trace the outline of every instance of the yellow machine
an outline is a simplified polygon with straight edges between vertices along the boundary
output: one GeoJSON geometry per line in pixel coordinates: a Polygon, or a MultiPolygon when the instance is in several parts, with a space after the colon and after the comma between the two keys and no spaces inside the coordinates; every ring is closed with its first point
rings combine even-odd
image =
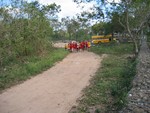
{"type": "Polygon", "coordinates": [[[101,35],[97,36],[92,36],[92,42],[93,44],[106,43],[110,42],[112,38],[112,35],[101,35]]]}

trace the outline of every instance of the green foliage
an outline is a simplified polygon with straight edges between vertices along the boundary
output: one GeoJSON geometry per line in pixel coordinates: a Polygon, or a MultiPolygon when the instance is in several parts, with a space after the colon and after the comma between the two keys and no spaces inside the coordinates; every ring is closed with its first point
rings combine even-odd
{"type": "Polygon", "coordinates": [[[91,28],[87,27],[87,23],[80,18],[76,19],[75,18],[71,19],[68,17],[64,18],[63,19],[62,17],[61,22],[56,21],[58,20],[53,20],[52,26],[53,25],[55,29],[53,36],[53,38],[51,39],[56,40],[78,40],[76,41],[84,40],[88,40],[90,37],[90,29],[91,28]]]}
{"type": "Polygon", "coordinates": [[[129,60],[126,65],[125,65],[121,74],[121,77],[118,81],[111,84],[111,91],[112,97],[113,95],[115,99],[114,103],[114,107],[115,106],[117,110],[119,110],[127,103],[126,98],[128,92],[131,88],[131,81],[132,81],[134,76],[136,73],[136,68],[135,70],[136,65],[136,61],[132,60],[132,61],[129,60]]]}
{"type": "MultiPolygon", "coordinates": [[[[125,28],[120,24],[119,19],[122,18],[123,18],[122,15],[116,12],[115,12],[113,13],[112,13],[110,17],[111,19],[110,24],[109,21],[107,25],[106,23],[106,29],[107,27],[106,32],[110,33],[108,32],[112,32],[113,34],[113,32],[117,33],[121,33],[125,31],[125,28]],[[108,30],[107,31],[107,29],[108,29],[108,30]]],[[[122,22],[123,24],[126,22],[122,22]]]]}
{"type": "Polygon", "coordinates": [[[20,59],[13,62],[9,63],[9,65],[0,68],[0,90],[2,90],[20,82],[30,78],[31,77],[51,67],[58,61],[62,60],[68,53],[68,52],[62,49],[56,49],[54,50],[44,54],[41,56],[25,56],[20,59]]]}
{"type": "Polygon", "coordinates": [[[115,33],[120,33],[124,32],[124,29],[122,25],[120,25],[119,21],[119,17],[120,17],[118,13],[114,12],[116,13],[112,13],[110,17],[111,19],[111,20],[107,22],[103,22],[97,23],[92,26],[92,30],[93,34],[97,35],[97,34],[101,35],[105,34],[104,35],[115,33]]]}
{"type": "Polygon", "coordinates": [[[114,54],[118,55],[127,54],[132,54],[133,52],[133,44],[131,43],[124,43],[117,45],[119,44],[113,43],[109,43],[107,44],[102,44],[96,45],[91,48],[92,51],[98,54],[114,54]]]}
{"type": "Polygon", "coordinates": [[[96,109],[94,113],[101,113],[101,110],[100,109],[96,109]]]}
{"type": "MultiPolygon", "coordinates": [[[[105,34],[113,33],[116,32],[123,33],[123,32],[129,35],[134,44],[135,54],[137,55],[139,51],[139,39],[141,39],[141,35],[143,35],[141,31],[145,30],[148,26],[149,27],[150,20],[150,16],[149,12],[150,8],[150,4],[149,0],[119,0],[117,3],[115,0],[111,1],[105,0],[75,0],[73,1],[79,4],[83,2],[85,3],[90,2],[96,2],[96,5],[93,6],[93,12],[88,12],[88,15],[90,15],[90,16],[84,16],[86,20],[87,19],[93,19],[97,20],[103,18],[103,21],[106,21],[106,25],[101,27],[102,26],[98,26],[99,23],[93,26],[95,27],[94,30],[95,33],[98,33],[102,30],[99,28],[104,28],[105,34]],[[105,14],[107,15],[104,16],[104,14],[105,14]],[[104,17],[105,17],[107,18],[105,19],[104,17]],[[109,6],[108,8],[106,7],[109,6]],[[102,8],[103,7],[105,8],[102,8]]],[[[85,15],[86,15],[86,13],[84,13],[85,15]]]]}
{"type": "Polygon", "coordinates": [[[78,108],[79,112],[87,112],[92,108],[96,109],[95,110],[95,112],[101,112],[99,113],[110,112],[115,113],[120,109],[126,104],[126,100],[127,92],[130,90],[131,86],[131,82],[135,74],[135,68],[136,62],[134,58],[128,58],[133,52],[133,45],[129,44],[122,44],[118,45],[102,45],[98,47],[92,47],[91,50],[92,51],[100,55],[103,54],[107,54],[108,56],[103,59],[101,67],[99,68],[94,77],[91,81],[91,85],[84,90],[85,91],[84,96],[80,101],[78,108]],[[123,49],[127,48],[127,50],[126,51],[123,49]]]}
{"type": "Polygon", "coordinates": [[[8,4],[2,0],[1,0],[0,7],[0,62],[0,89],[3,89],[17,83],[18,82],[24,80],[28,78],[32,75],[41,72],[42,70],[47,68],[53,65],[54,62],[59,60],[65,56],[66,52],[57,51],[53,51],[54,48],[52,47],[51,38],[53,35],[53,29],[50,25],[50,20],[56,16],[56,15],[60,10],[60,6],[55,4],[46,5],[42,5],[37,1],[29,2],[22,0],[10,0],[8,4]],[[62,53],[62,55],[57,53],[62,53]],[[46,54],[48,51],[48,55],[46,54]],[[42,56],[45,55],[47,56],[42,56]]]}
{"type": "Polygon", "coordinates": [[[104,34],[105,29],[104,26],[106,23],[102,22],[99,23],[92,26],[92,30],[93,34],[97,34],[96,35],[98,34],[100,35],[104,34]]]}
{"type": "Polygon", "coordinates": [[[0,4],[0,15],[1,19],[0,20],[0,30],[1,28],[0,35],[0,62],[0,66],[7,66],[7,64],[11,62],[16,60],[16,59],[21,57],[24,56],[38,55],[43,53],[51,48],[52,48],[51,39],[51,38],[53,34],[53,29],[50,25],[50,18],[52,18],[56,13],[60,11],[60,6],[55,5],[57,4],[43,5],[39,4],[38,1],[33,2],[29,3],[25,1],[21,0],[18,1],[14,0],[10,2],[11,9],[4,4],[0,4]],[[10,10],[11,11],[13,12],[11,14],[10,10]],[[16,10],[18,9],[19,11],[16,10]]]}

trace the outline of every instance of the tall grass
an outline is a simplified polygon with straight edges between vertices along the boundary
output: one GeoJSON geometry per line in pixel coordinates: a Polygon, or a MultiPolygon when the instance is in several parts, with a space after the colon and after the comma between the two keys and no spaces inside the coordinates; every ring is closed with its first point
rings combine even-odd
{"type": "Polygon", "coordinates": [[[131,43],[123,43],[119,44],[110,43],[106,44],[96,45],[91,48],[91,51],[97,54],[110,54],[117,55],[128,54],[132,54],[134,50],[133,48],[133,44],[131,43]]]}
{"type": "Polygon", "coordinates": [[[62,60],[68,53],[68,52],[62,49],[55,49],[48,52],[48,53],[41,56],[31,56],[25,57],[15,61],[4,67],[1,67],[0,70],[0,91],[13,85],[30,78],[30,77],[35,75],[51,67],[58,61],[62,60]]]}
{"type": "Polygon", "coordinates": [[[131,82],[135,74],[135,69],[136,63],[135,59],[131,57],[133,52],[133,45],[131,44],[122,44],[118,45],[108,44],[106,45],[101,45],[92,47],[91,50],[92,51],[99,55],[103,54],[107,54],[107,57],[103,59],[101,67],[99,68],[91,82],[90,86],[88,86],[85,90],[84,97],[80,100],[79,105],[77,108],[79,110],[76,112],[89,112],[91,111],[97,113],[105,113],[103,112],[110,113],[115,112],[115,113],[120,109],[126,104],[126,96],[131,87],[131,82]]]}

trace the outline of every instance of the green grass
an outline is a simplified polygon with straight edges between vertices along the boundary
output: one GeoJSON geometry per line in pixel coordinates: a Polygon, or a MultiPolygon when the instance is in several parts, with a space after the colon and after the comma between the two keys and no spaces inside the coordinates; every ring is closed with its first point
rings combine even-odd
{"type": "Polygon", "coordinates": [[[21,82],[30,78],[30,77],[42,72],[42,71],[46,70],[51,67],[57,62],[63,59],[68,53],[68,52],[63,49],[55,49],[51,51],[50,51],[42,56],[36,56],[24,57],[20,59],[15,61],[16,62],[12,62],[8,65],[2,68],[1,66],[0,71],[0,91],[1,91],[11,86],[21,82]]]}
{"type": "Polygon", "coordinates": [[[133,46],[134,45],[130,44],[110,45],[112,44],[109,45],[103,45],[92,47],[91,50],[92,51],[100,55],[105,54],[109,55],[102,61],[102,66],[98,70],[93,78],[89,87],[85,88],[84,93],[85,91],[83,99],[80,100],[79,104],[78,108],[77,106],[78,112],[76,113],[88,113],[92,108],[94,113],[103,113],[105,112],[108,113],[116,112],[122,108],[126,103],[126,96],[131,87],[131,82],[135,74],[135,70],[136,62],[134,58],[127,57],[133,53],[133,46]]]}
{"type": "Polygon", "coordinates": [[[110,54],[117,55],[128,54],[132,54],[133,52],[133,44],[131,43],[127,43],[117,44],[110,43],[106,44],[96,45],[91,48],[91,52],[92,51],[98,54],[110,54]]]}

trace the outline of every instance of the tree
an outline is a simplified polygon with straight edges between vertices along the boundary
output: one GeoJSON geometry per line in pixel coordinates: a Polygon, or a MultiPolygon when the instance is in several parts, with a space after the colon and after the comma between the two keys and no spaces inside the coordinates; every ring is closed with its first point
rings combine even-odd
{"type": "MultiPolygon", "coordinates": [[[[82,2],[89,2],[94,1],[98,4],[94,7],[96,7],[98,13],[94,13],[94,17],[98,17],[97,19],[101,17],[100,14],[102,14],[103,10],[101,9],[100,11],[100,8],[101,6],[106,7],[103,5],[106,5],[107,7],[108,3],[110,8],[104,8],[106,9],[105,12],[110,13],[116,12],[120,15],[120,19],[119,17],[118,20],[120,24],[128,33],[134,44],[135,50],[135,54],[137,54],[139,50],[138,49],[139,40],[140,36],[140,32],[145,29],[145,28],[148,24],[150,19],[150,11],[149,13],[150,7],[150,1],[142,0],[119,0],[121,1],[117,3],[113,1],[111,2],[110,2],[107,0],[75,0],[73,0],[79,4],[82,2]]],[[[115,21],[117,19],[116,17],[115,21]]],[[[106,17],[105,15],[104,17],[106,17]]]]}
{"type": "Polygon", "coordinates": [[[139,50],[138,48],[139,44],[139,40],[140,40],[142,36],[140,34],[143,29],[147,26],[146,23],[148,22],[148,18],[150,18],[150,15],[148,10],[150,9],[149,4],[149,2],[140,0],[125,0],[121,3],[125,5],[124,6],[123,8],[120,4],[120,6],[118,6],[121,10],[122,8],[123,13],[125,13],[125,15],[124,19],[126,23],[124,24],[123,24],[120,22],[123,27],[127,30],[130,37],[134,43],[135,50],[135,54],[137,54],[139,50]]]}
{"type": "Polygon", "coordinates": [[[0,64],[3,65],[7,64],[10,60],[12,61],[19,57],[23,57],[25,54],[26,56],[33,55],[37,55],[42,53],[43,52],[48,50],[48,48],[51,48],[51,38],[50,38],[53,34],[53,29],[50,25],[50,19],[56,17],[56,12],[57,14],[60,10],[60,6],[59,6],[55,4],[45,5],[41,5],[38,1],[32,2],[29,3],[23,0],[13,0],[9,1],[9,4],[4,3],[3,0],[1,0],[0,7],[0,29],[1,27],[0,34],[0,64]]]}
{"type": "MultiPolygon", "coordinates": [[[[116,12],[113,12],[111,15],[110,19],[112,20],[110,21],[112,25],[111,24],[112,28],[111,27],[112,31],[113,32],[117,33],[121,33],[126,30],[124,28],[119,22],[119,17],[120,19],[122,15],[118,15],[120,14],[116,12]]],[[[123,24],[126,24],[124,23],[126,22],[122,21],[123,24]]]]}
{"type": "Polygon", "coordinates": [[[78,25],[80,25],[78,21],[75,19],[68,19],[68,22],[66,28],[67,26],[67,31],[69,35],[70,40],[74,40],[72,39],[76,40],[77,37],[76,36],[78,30],[80,26],[78,25]]]}
{"type": "Polygon", "coordinates": [[[95,24],[92,26],[92,32],[97,35],[99,34],[100,35],[104,34],[105,30],[104,27],[105,23],[103,22],[99,22],[101,23],[95,24]]]}

